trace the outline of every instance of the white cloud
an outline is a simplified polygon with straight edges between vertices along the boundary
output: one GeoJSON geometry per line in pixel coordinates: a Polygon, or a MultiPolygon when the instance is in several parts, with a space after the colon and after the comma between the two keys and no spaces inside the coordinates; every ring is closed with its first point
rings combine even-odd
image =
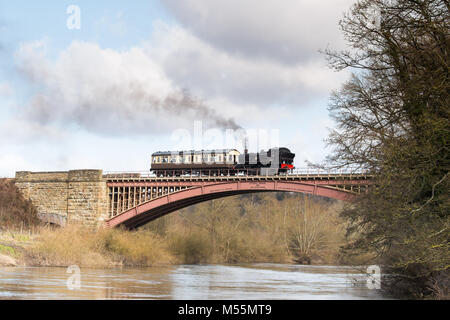
{"type": "Polygon", "coordinates": [[[0,130],[0,145],[12,145],[21,144],[26,145],[33,144],[38,140],[43,140],[49,143],[64,143],[66,138],[66,132],[61,128],[56,128],[58,127],[44,125],[38,122],[16,117],[1,123],[0,130]]]}
{"type": "Polygon", "coordinates": [[[124,51],[118,51],[100,48],[97,44],[82,42],[74,42],[53,61],[46,56],[46,45],[43,41],[23,44],[17,54],[19,69],[36,87],[37,92],[31,99],[29,106],[23,110],[23,117],[44,124],[58,123],[64,125],[76,125],[93,132],[123,134],[163,132],[178,127],[187,121],[199,118],[219,126],[234,125],[234,123],[199,101],[187,95],[166,76],[162,67],[152,60],[142,47],[134,47],[124,51]]]}
{"type": "Polygon", "coordinates": [[[322,0],[318,1],[308,0],[248,0],[244,1],[238,0],[167,0],[163,3],[181,22],[183,26],[205,41],[231,54],[238,54],[252,58],[265,57],[289,64],[309,61],[317,58],[317,50],[325,48],[328,44],[338,48],[343,45],[343,40],[338,28],[338,22],[342,17],[343,12],[347,10],[356,0],[322,0]]]}
{"type": "Polygon", "coordinates": [[[204,120],[207,124],[224,128],[237,128],[236,122],[246,127],[249,121],[266,121],[277,116],[277,108],[289,106],[302,107],[315,98],[325,96],[345,79],[346,73],[334,73],[325,66],[324,61],[311,62],[289,66],[266,58],[253,59],[221,51],[177,26],[170,26],[160,23],[156,29],[152,43],[122,51],[101,48],[97,44],[75,41],[54,59],[48,57],[46,40],[22,44],[16,55],[19,70],[35,85],[36,93],[22,112],[22,119],[35,121],[42,126],[57,124],[64,126],[80,127],[92,132],[112,134],[159,133],[192,124],[194,120],[204,120]],[[183,87],[206,101],[188,99],[182,91],[183,87]]]}
{"type": "Polygon", "coordinates": [[[249,57],[235,54],[222,50],[204,41],[182,28],[160,24],[156,28],[153,45],[150,51],[153,57],[164,69],[167,74],[177,85],[189,88],[193,92],[209,99],[216,99],[225,98],[239,107],[245,104],[256,104],[264,108],[275,105],[289,105],[302,106],[307,100],[326,95],[346,78],[346,73],[336,73],[330,70],[326,65],[324,57],[313,61],[288,65],[275,60],[262,57],[249,57]]]}

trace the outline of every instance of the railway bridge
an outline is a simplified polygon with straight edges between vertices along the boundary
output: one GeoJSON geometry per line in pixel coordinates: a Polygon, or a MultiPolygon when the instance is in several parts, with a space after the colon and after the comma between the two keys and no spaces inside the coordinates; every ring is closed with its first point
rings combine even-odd
{"type": "Polygon", "coordinates": [[[175,211],[201,202],[234,195],[259,192],[296,192],[332,198],[351,202],[359,193],[367,191],[367,187],[371,184],[371,176],[363,173],[339,172],[327,172],[320,170],[306,170],[297,170],[288,174],[267,176],[255,175],[250,172],[240,175],[204,175],[166,176],[158,177],[145,173],[111,173],[105,175],[109,192],[108,218],[105,223],[109,227],[122,225],[130,229],[134,229],[160,217],[175,211]]]}
{"type": "Polygon", "coordinates": [[[250,172],[238,174],[207,175],[189,174],[178,176],[168,174],[159,177],[147,172],[133,172],[123,173],[113,172],[105,173],[101,170],[74,170],[66,172],[17,172],[15,181],[16,185],[26,198],[31,200],[37,206],[40,217],[48,217],[48,222],[62,224],[79,223],[98,227],[103,226],[112,227],[123,226],[129,229],[134,229],[160,217],[180,209],[205,201],[236,195],[259,192],[296,192],[332,198],[350,202],[359,194],[367,191],[373,177],[365,172],[343,171],[330,171],[307,169],[299,169],[286,174],[274,175],[260,175],[250,172]]]}

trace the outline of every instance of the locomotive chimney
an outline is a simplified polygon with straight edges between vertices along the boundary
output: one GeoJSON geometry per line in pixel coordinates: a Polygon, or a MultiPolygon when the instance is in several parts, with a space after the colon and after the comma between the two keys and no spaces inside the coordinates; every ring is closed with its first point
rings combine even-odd
{"type": "Polygon", "coordinates": [[[248,140],[247,135],[244,139],[244,154],[248,154],[248,140]]]}

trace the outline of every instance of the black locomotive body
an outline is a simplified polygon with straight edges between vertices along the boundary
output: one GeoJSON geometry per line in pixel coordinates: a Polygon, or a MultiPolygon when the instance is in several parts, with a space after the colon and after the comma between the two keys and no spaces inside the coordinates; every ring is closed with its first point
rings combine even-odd
{"type": "Polygon", "coordinates": [[[167,151],[153,153],[151,159],[151,171],[160,176],[204,175],[212,175],[216,176],[227,175],[239,175],[243,174],[252,175],[275,175],[286,172],[294,168],[293,163],[295,155],[288,148],[283,147],[279,148],[274,148],[256,153],[249,153],[245,150],[243,154],[239,153],[236,149],[227,149],[192,151],[167,151]]]}

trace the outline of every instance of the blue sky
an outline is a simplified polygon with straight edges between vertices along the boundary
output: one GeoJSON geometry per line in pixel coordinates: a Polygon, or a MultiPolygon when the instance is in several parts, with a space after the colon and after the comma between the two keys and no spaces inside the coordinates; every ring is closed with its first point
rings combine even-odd
{"type": "MultiPolygon", "coordinates": [[[[167,0],[111,1],[10,1],[0,0],[0,176],[14,176],[15,171],[29,170],[42,171],[95,168],[111,171],[148,170],[150,154],[156,151],[192,147],[173,138],[182,129],[191,134],[195,122],[201,121],[205,129],[215,128],[220,132],[238,127],[262,131],[279,130],[279,137],[276,143],[290,148],[297,154],[296,167],[304,166],[304,161],[322,161],[329,151],[325,149],[323,141],[333,124],[328,115],[327,106],[331,91],[338,88],[349,77],[347,72],[335,73],[327,68],[325,58],[317,51],[328,46],[339,49],[345,46],[336,24],[353,0],[324,0],[246,1],[167,0]],[[67,9],[71,4],[80,8],[81,29],[67,29],[67,9]]],[[[204,147],[227,147],[219,137],[214,142],[204,143],[204,147]]],[[[261,144],[251,143],[255,150],[266,146],[261,144]]]]}

